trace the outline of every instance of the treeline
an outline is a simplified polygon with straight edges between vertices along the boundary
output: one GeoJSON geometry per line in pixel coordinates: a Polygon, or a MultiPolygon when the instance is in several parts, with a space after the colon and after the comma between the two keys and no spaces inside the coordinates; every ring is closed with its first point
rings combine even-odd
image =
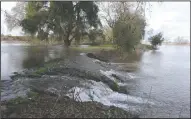
{"type": "Polygon", "coordinates": [[[53,38],[64,42],[65,46],[67,47],[71,45],[71,43],[80,44],[80,41],[87,39],[93,43],[94,43],[98,40],[102,41],[102,44],[106,42],[112,44],[120,50],[129,51],[133,50],[140,42],[144,38],[146,22],[145,17],[145,10],[146,2],[104,2],[82,1],[74,1],[76,2],[68,1],[49,1],[51,2],[43,1],[31,1],[29,2],[18,2],[14,8],[12,9],[11,13],[5,12],[6,19],[7,25],[10,30],[17,27],[21,27],[24,32],[32,37],[36,37],[41,40],[47,40],[53,38]]]}

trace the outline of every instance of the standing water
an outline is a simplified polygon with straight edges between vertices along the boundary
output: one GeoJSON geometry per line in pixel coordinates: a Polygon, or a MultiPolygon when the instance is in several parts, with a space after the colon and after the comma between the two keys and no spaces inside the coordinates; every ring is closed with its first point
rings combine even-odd
{"type": "Polygon", "coordinates": [[[150,95],[150,97],[161,102],[156,109],[151,108],[147,117],[190,117],[190,46],[175,46],[165,45],[159,48],[161,49],[157,51],[153,51],[145,52],[140,63],[140,69],[134,73],[142,78],[137,79],[137,81],[136,85],[138,85],[136,91],[134,92],[137,92],[150,95]]]}
{"type": "MultiPolygon", "coordinates": [[[[131,80],[127,82],[127,86],[129,94],[127,95],[122,94],[111,91],[113,90],[108,89],[106,94],[104,91],[107,87],[105,84],[102,88],[99,86],[103,83],[98,82],[97,84],[93,85],[94,91],[99,93],[95,100],[100,102],[106,105],[114,105],[126,109],[126,108],[123,104],[124,102],[135,109],[141,107],[142,111],[140,113],[142,117],[190,117],[190,46],[161,46],[159,51],[148,51],[143,54],[139,60],[138,64],[138,69],[134,72],[130,73],[124,72],[119,72],[117,73],[125,77],[130,76],[131,80]],[[146,99],[143,104],[141,104],[141,99],[146,99]],[[127,102],[126,102],[121,98],[127,98],[127,102]],[[103,97],[103,95],[108,95],[107,97],[103,97]],[[117,100],[113,100],[117,97],[117,100]]],[[[11,90],[13,90],[10,86],[12,85],[10,77],[14,72],[18,72],[24,70],[24,69],[42,65],[45,62],[52,59],[58,58],[63,56],[62,53],[63,53],[62,46],[51,46],[47,47],[35,46],[31,46],[24,44],[17,44],[5,43],[1,42],[1,79],[3,86],[2,85],[3,90],[1,94],[2,99],[7,99],[13,97],[11,90]]],[[[81,66],[88,66],[89,70],[93,69],[96,70],[100,67],[95,68],[91,63],[85,61],[84,57],[87,57],[84,55],[79,55],[78,58],[74,57],[73,58],[78,61],[81,66]]],[[[100,68],[100,72],[105,75],[109,74],[116,71],[108,69],[104,71],[100,68]]],[[[85,93],[82,93],[82,101],[85,96],[85,93]]],[[[83,101],[88,101],[87,96],[83,101]]],[[[18,95],[17,91],[15,95],[18,95]]],[[[112,79],[112,77],[108,77],[112,79]]]]}

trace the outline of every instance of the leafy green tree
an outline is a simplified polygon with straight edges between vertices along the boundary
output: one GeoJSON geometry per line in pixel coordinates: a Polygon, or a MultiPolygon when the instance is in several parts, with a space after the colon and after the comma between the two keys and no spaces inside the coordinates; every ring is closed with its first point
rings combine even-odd
{"type": "Polygon", "coordinates": [[[50,34],[54,34],[54,38],[55,37],[60,40],[63,40],[66,46],[70,46],[70,45],[74,38],[79,44],[80,38],[81,36],[87,32],[91,27],[96,28],[101,25],[100,21],[97,14],[98,14],[99,9],[95,2],[91,1],[81,1],[77,2],[67,1],[53,1],[49,2],[43,1],[29,1],[25,6],[24,13],[25,11],[24,18],[24,19],[19,20],[19,24],[16,25],[23,27],[22,28],[24,32],[30,34],[33,36],[36,36],[42,40],[47,39],[50,34]]]}
{"type": "Polygon", "coordinates": [[[92,27],[97,28],[99,24],[100,27],[101,25],[101,23],[99,19],[98,18],[98,14],[99,10],[97,5],[93,2],[92,1],[89,1],[85,2],[76,2],[75,10],[74,10],[76,13],[77,18],[76,19],[76,29],[75,34],[76,32],[76,38],[75,38],[78,45],[80,40],[81,35],[85,33],[87,29],[88,28],[92,27]],[[83,15],[84,14],[86,15],[83,15]]]}
{"type": "MultiPolygon", "coordinates": [[[[33,7],[28,7],[32,9],[31,10],[29,9],[27,13],[31,13],[28,15],[29,17],[28,21],[32,20],[31,23],[32,27],[31,25],[29,31],[32,31],[32,33],[38,32],[40,34],[44,33],[46,37],[48,32],[52,31],[59,40],[64,40],[66,46],[70,46],[71,43],[74,38],[77,42],[79,42],[81,35],[90,27],[96,27],[99,22],[98,15],[97,17],[98,9],[98,8],[94,2],[80,2],[64,1],[54,2],[56,1],[51,1],[49,6],[47,10],[46,7],[38,2],[35,2],[35,5],[31,5],[33,7]]],[[[28,27],[22,27],[25,29],[28,27]]],[[[24,25],[25,24],[21,25],[24,26],[24,25]]]]}
{"type": "Polygon", "coordinates": [[[157,49],[157,46],[161,45],[164,40],[163,35],[161,32],[155,35],[150,37],[149,40],[153,48],[153,49],[157,49]]]}
{"type": "Polygon", "coordinates": [[[143,17],[139,14],[133,14],[129,12],[127,12],[122,14],[121,15],[115,23],[113,28],[113,32],[114,42],[117,46],[120,49],[124,51],[133,51],[131,50],[135,48],[135,46],[139,44],[142,38],[143,36],[144,38],[145,30],[144,31],[146,24],[144,17],[143,17]]]}
{"type": "Polygon", "coordinates": [[[108,26],[105,33],[106,34],[106,38],[114,44],[114,46],[116,46],[120,49],[126,51],[131,51],[136,45],[140,43],[140,40],[144,38],[145,33],[145,29],[146,23],[144,14],[146,3],[147,2],[124,2],[120,1],[122,2],[111,2],[105,3],[107,4],[103,6],[104,14],[103,14],[100,16],[104,19],[108,26]]]}

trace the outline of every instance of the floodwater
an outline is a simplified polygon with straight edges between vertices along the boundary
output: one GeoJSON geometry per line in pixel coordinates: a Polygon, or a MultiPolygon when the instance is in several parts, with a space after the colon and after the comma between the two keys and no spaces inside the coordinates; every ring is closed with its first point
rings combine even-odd
{"type": "Polygon", "coordinates": [[[135,92],[146,93],[151,96],[151,97],[161,102],[161,106],[160,104],[161,109],[150,109],[151,111],[150,110],[151,115],[155,117],[156,114],[158,118],[159,117],[172,117],[190,117],[190,46],[174,46],[164,45],[157,51],[153,51],[145,52],[140,63],[140,67],[139,71],[136,72],[137,75],[141,77],[137,82],[138,87],[135,92]],[[152,110],[153,112],[155,111],[156,112],[152,114],[152,110]]]}
{"type": "MultiPolygon", "coordinates": [[[[103,87],[100,87],[101,82],[96,83],[92,86],[94,91],[98,95],[95,100],[102,103],[106,105],[114,105],[125,109],[123,103],[127,101],[128,106],[136,109],[140,107],[144,111],[140,112],[142,117],[190,117],[190,46],[179,46],[165,45],[160,47],[160,50],[156,51],[148,51],[142,54],[139,58],[134,60],[138,63],[138,67],[136,71],[130,73],[126,72],[120,72],[119,70],[117,74],[123,75],[125,77],[129,76],[131,80],[127,81],[126,85],[129,91],[128,95],[117,93],[109,89],[104,94],[103,87]]],[[[26,44],[18,43],[11,43],[1,42],[1,77],[2,85],[5,84],[7,85],[1,93],[1,97],[10,98],[15,96],[11,96],[11,90],[8,85],[12,85],[10,76],[15,72],[21,71],[27,68],[31,68],[33,67],[40,66],[44,63],[52,59],[63,57],[65,56],[63,46],[31,46],[26,44]]],[[[107,76],[112,79],[113,78],[109,76],[111,73],[115,73],[115,69],[100,69],[95,65],[99,65],[94,63],[92,59],[92,64],[84,61],[85,55],[80,55],[80,53],[78,57],[73,57],[77,62],[81,62],[77,65],[88,66],[89,70],[93,69],[107,76]],[[89,66],[93,64],[93,62],[95,66],[89,66]]],[[[88,101],[87,97],[84,92],[81,95],[82,100],[88,101]]],[[[20,89],[20,93],[23,93],[22,89],[20,89]]],[[[103,84],[106,89],[108,87],[103,84]]],[[[124,84],[119,83],[120,86],[124,84]]]]}

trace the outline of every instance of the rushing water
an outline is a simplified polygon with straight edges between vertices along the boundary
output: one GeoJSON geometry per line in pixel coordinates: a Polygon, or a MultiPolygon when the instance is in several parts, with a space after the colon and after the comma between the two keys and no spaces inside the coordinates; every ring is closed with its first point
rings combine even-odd
{"type": "MultiPolygon", "coordinates": [[[[107,93],[104,94],[103,87],[108,88],[103,84],[104,86],[100,87],[101,82],[96,83],[92,85],[92,89],[96,94],[95,100],[108,105],[115,105],[123,108],[124,105],[117,103],[115,99],[119,102],[125,102],[124,98],[128,101],[128,105],[135,107],[140,106],[141,102],[145,104],[148,103],[147,107],[144,107],[145,110],[143,112],[142,117],[190,117],[190,46],[165,46],[161,46],[159,51],[148,51],[143,54],[139,59],[135,59],[138,63],[138,69],[134,72],[130,73],[124,72],[119,72],[117,73],[127,78],[128,76],[133,80],[128,81],[125,85],[128,85],[129,94],[127,95],[117,93],[107,88],[107,93]],[[105,97],[102,95],[106,95],[105,97]],[[110,102],[107,101],[110,100],[110,102]]],[[[17,44],[5,43],[1,42],[1,79],[4,84],[11,85],[11,83],[6,83],[11,80],[10,77],[14,72],[22,71],[26,68],[30,68],[41,65],[45,62],[52,59],[56,58],[63,57],[63,46],[49,46],[45,47],[41,46],[32,46],[24,44],[17,44]]],[[[98,71],[112,79],[109,75],[111,73],[116,73],[115,70],[107,69],[108,70],[99,69],[95,64],[94,66],[90,63],[82,58],[87,57],[81,53],[78,57],[79,64],[83,66],[88,66],[89,70],[93,69],[98,71]]],[[[84,92],[80,96],[84,97],[84,101],[89,101],[88,100],[84,92]]],[[[1,92],[1,96],[7,96],[10,94],[6,92],[1,92]]],[[[76,56],[72,58],[76,60],[76,56]]],[[[119,83],[119,85],[124,85],[124,84],[119,83]]]]}

